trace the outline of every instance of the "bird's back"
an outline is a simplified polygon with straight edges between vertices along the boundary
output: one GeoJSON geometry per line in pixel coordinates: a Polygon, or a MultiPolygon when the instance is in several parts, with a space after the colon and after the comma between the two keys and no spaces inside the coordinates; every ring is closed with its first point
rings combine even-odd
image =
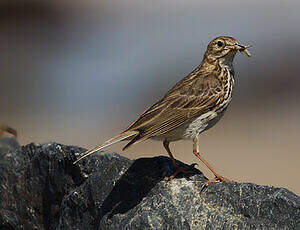
{"type": "MultiPolygon", "coordinates": [[[[136,142],[138,142],[149,138],[162,139],[172,135],[172,139],[190,138],[190,135],[184,134],[184,129],[188,128],[190,123],[194,121],[193,128],[196,124],[198,126],[202,123],[197,121],[196,119],[202,116],[204,121],[213,119],[227,107],[230,101],[233,87],[233,77],[228,69],[219,67],[221,66],[202,63],[202,65],[198,66],[194,71],[180,81],[165,94],[163,98],[152,106],[139,116],[137,120],[132,123],[125,131],[134,130],[140,131],[139,133],[125,148],[136,142]],[[211,112],[216,114],[206,114],[211,112]]],[[[201,131],[202,127],[199,128],[201,131]]]]}

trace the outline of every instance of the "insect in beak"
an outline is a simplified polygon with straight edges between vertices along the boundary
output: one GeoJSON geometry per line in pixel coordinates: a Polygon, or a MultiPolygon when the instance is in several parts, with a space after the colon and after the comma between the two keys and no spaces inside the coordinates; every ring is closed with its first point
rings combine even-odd
{"type": "Polygon", "coordinates": [[[240,44],[236,44],[238,45],[235,45],[235,47],[238,51],[243,52],[249,57],[251,57],[251,55],[249,51],[248,52],[248,48],[253,47],[251,45],[245,46],[240,44]]]}

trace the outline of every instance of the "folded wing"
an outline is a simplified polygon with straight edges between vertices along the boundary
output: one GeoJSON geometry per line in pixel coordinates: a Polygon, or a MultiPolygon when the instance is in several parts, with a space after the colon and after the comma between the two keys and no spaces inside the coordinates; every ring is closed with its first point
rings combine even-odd
{"type": "Polygon", "coordinates": [[[171,89],[164,97],[164,98],[145,111],[139,118],[126,129],[125,132],[134,130],[139,131],[139,134],[132,139],[124,148],[124,149],[135,143],[137,143],[146,139],[164,134],[180,126],[192,118],[200,115],[215,108],[217,104],[221,102],[224,98],[224,91],[221,82],[216,74],[210,74],[208,75],[189,75],[171,89]]]}

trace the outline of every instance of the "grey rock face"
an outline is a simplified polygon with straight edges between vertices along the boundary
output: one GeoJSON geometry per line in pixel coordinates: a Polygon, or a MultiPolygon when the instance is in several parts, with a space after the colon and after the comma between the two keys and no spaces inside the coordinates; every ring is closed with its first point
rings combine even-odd
{"type": "Polygon", "coordinates": [[[16,139],[11,137],[5,137],[1,138],[0,136],[0,160],[2,156],[2,154],[4,155],[8,153],[10,151],[14,152],[18,150],[20,147],[16,139]]]}
{"type": "Polygon", "coordinates": [[[77,147],[51,143],[42,145],[32,144],[19,148],[0,148],[1,159],[0,164],[0,229],[55,229],[59,230],[74,229],[196,229],[300,229],[300,197],[285,189],[246,183],[214,183],[200,193],[201,188],[206,179],[198,169],[193,176],[178,177],[171,181],[166,183],[164,177],[171,174],[174,170],[170,159],[162,156],[150,158],[142,158],[132,161],[117,154],[102,152],[87,158],[75,165],[71,163],[85,150],[77,147]]]}

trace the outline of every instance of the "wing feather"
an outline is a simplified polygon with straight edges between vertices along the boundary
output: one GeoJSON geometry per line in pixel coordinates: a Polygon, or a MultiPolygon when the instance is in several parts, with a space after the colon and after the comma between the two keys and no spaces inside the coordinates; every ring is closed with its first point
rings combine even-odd
{"type": "Polygon", "coordinates": [[[200,115],[212,109],[223,100],[225,94],[222,86],[222,82],[218,77],[222,73],[217,71],[206,75],[202,73],[192,73],[174,86],[163,98],[140,115],[141,116],[124,131],[134,130],[138,130],[140,134],[128,145],[130,145],[135,142],[164,134],[180,126],[192,118],[200,115]]]}

